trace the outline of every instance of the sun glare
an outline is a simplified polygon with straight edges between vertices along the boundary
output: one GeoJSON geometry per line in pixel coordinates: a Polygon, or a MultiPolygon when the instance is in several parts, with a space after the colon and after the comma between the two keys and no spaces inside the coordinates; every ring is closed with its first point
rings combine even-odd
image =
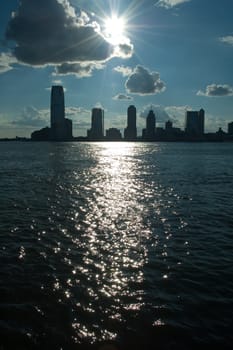
{"type": "Polygon", "coordinates": [[[108,41],[114,45],[118,45],[121,41],[124,36],[125,26],[125,25],[124,21],[122,17],[118,17],[115,15],[113,15],[113,16],[106,19],[104,25],[104,32],[108,41]]]}

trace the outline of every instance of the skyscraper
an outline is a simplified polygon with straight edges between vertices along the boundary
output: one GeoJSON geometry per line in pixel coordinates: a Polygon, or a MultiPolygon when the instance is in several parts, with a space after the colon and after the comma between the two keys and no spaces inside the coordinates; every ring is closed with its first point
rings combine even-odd
{"type": "Polygon", "coordinates": [[[104,137],[104,111],[100,108],[94,108],[92,109],[91,124],[91,129],[89,130],[88,131],[87,135],[90,140],[102,140],[104,137]]]}
{"type": "Polygon", "coordinates": [[[56,141],[62,141],[71,140],[72,138],[72,121],[68,119],[65,118],[65,111],[64,94],[63,87],[61,86],[52,86],[51,93],[51,112],[50,116],[51,128],[50,139],[56,141]]]}
{"type": "Polygon", "coordinates": [[[124,131],[124,138],[127,140],[131,141],[136,140],[137,136],[136,119],[136,107],[132,105],[128,107],[127,114],[127,126],[124,131]]]}
{"type": "Polygon", "coordinates": [[[231,123],[228,123],[228,134],[233,135],[233,122],[229,122],[231,123]]]}
{"type": "Polygon", "coordinates": [[[204,133],[204,119],[205,113],[203,109],[200,109],[200,111],[186,111],[185,130],[186,133],[193,136],[199,137],[203,135],[204,133]]]}

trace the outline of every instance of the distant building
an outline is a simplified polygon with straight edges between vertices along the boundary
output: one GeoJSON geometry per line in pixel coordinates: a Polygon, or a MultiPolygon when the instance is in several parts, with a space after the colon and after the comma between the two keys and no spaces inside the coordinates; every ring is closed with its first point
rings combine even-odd
{"type": "Polygon", "coordinates": [[[166,132],[172,132],[173,130],[173,124],[169,119],[165,124],[165,128],[166,132]]]}
{"type": "Polygon", "coordinates": [[[132,105],[128,107],[127,114],[127,126],[124,131],[124,138],[129,141],[133,141],[137,139],[137,135],[136,120],[136,107],[132,105]]]}
{"type": "Polygon", "coordinates": [[[32,132],[31,137],[32,140],[35,141],[49,141],[50,139],[50,128],[48,127],[46,127],[37,131],[32,132]]]}
{"type": "Polygon", "coordinates": [[[143,131],[142,138],[147,141],[151,141],[155,140],[156,121],[155,115],[153,111],[154,110],[150,110],[146,119],[146,129],[143,129],[143,131]]]}
{"type": "Polygon", "coordinates": [[[50,119],[51,124],[50,135],[50,139],[56,141],[62,141],[71,140],[72,138],[72,121],[68,119],[65,118],[65,113],[64,94],[63,87],[61,86],[52,86],[51,93],[50,119]]]}
{"type": "Polygon", "coordinates": [[[233,135],[233,122],[229,122],[231,123],[228,123],[228,133],[229,135],[233,135]]]}
{"type": "Polygon", "coordinates": [[[88,139],[93,140],[102,140],[104,137],[104,111],[100,108],[94,108],[92,109],[91,124],[91,129],[87,131],[87,133],[88,139]]]}
{"type": "Polygon", "coordinates": [[[50,128],[48,127],[42,129],[37,131],[34,131],[31,135],[31,139],[37,141],[69,141],[73,139],[72,132],[72,121],[65,118],[65,113],[64,92],[62,86],[52,86],[51,92],[50,111],[50,128]]]}
{"type": "Polygon", "coordinates": [[[186,111],[185,130],[186,134],[191,135],[189,136],[199,137],[203,135],[204,133],[204,123],[205,113],[203,109],[199,110],[201,111],[186,111]]]}
{"type": "Polygon", "coordinates": [[[120,130],[119,130],[116,128],[111,128],[107,130],[106,131],[106,139],[109,141],[117,141],[122,140],[122,136],[120,130]]]}

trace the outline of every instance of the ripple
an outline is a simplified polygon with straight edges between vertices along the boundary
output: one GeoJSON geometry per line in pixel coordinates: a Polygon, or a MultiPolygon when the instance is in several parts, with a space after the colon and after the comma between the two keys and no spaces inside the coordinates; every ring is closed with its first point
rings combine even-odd
{"type": "Polygon", "coordinates": [[[220,158],[218,145],[199,146],[202,152],[190,144],[142,144],[138,143],[48,144],[32,144],[32,148],[22,144],[21,154],[17,148],[9,156],[7,147],[0,155],[5,171],[0,171],[1,181],[0,226],[1,236],[0,325],[2,332],[3,346],[20,344],[21,348],[76,348],[77,344],[94,344],[110,341],[133,345],[138,348],[159,340],[159,349],[174,344],[188,348],[195,344],[207,344],[229,345],[232,338],[230,327],[232,315],[229,306],[232,301],[232,204],[233,192],[231,184],[233,169],[229,164],[228,149],[232,145],[224,145],[220,158]],[[15,341],[10,341],[10,334],[15,336],[15,341]],[[214,160],[218,154],[218,163],[214,160]]]}

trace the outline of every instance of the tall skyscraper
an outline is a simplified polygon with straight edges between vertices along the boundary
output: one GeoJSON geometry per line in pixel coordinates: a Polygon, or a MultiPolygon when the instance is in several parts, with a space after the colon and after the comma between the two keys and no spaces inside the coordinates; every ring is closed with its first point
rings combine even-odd
{"type": "Polygon", "coordinates": [[[185,128],[185,132],[190,135],[195,136],[202,136],[204,133],[204,121],[205,113],[203,109],[200,109],[200,111],[187,111],[186,113],[185,128]]]}
{"type": "Polygon", "coordinates": [[[136,107],[132,105],[128,107],[127,114],[127,126],[124,131],[124,138],[127,140],[131,141],[136,140],[137,136],[136,119],[136,107]]]}
{"type": "Polygon", "coordinates": [[[52,86],[51,93],[51,111],[50,118],[51,126],[50,139],[56,141],[62,141],[71,140],[72,138],[72,121],[68,119],[65,118],[65,111],[64,94],[63,87],[61,86],[52,86]]]}
{"type": "Polygon", "coordinates": [[[104,137],[104,111],[100,108],[94,108],[92,109],[91,124],[91,128],[92,129],[88,130],[87,135],[90,140],[102,140],[104,137]]]}
{"type": "Polygon", "coordinates": [[[228,123],[228,134],[233,135],[233,122],[229,122],[231,123],[228,123]]]}
{"type": "Polygon", "coordinates": [[[155,115],[153,111],[154,110],[150,110],[147,116],[146,121],[146,128],[144,129],[143,130],[142,138],[145,140],[149,141],[153,141],[155,138],[155,134],[156,120],[155,115]]]}

